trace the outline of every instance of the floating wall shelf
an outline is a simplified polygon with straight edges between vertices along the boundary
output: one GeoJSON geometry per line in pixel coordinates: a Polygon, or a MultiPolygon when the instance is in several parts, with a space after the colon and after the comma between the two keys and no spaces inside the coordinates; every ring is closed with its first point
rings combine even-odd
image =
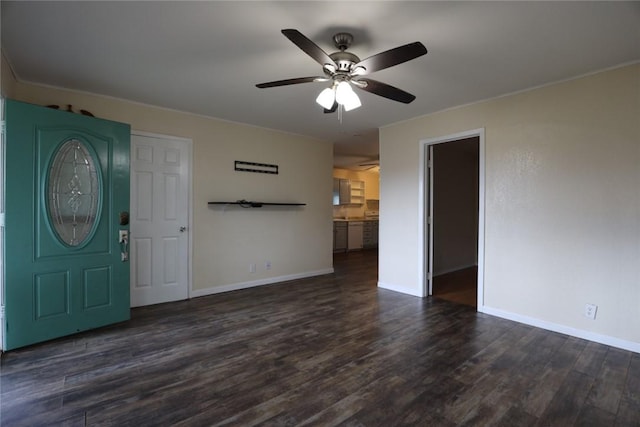
{"type": "Polygon", "coordinates": [[[243,208],[260,208],[264,206],[305,206],[307,203],[283,203],[263,202],[242,200],[238,200],[234,202],[225,201],[215,202],[208,202],[209,205],[237,205],[243,208]]]}

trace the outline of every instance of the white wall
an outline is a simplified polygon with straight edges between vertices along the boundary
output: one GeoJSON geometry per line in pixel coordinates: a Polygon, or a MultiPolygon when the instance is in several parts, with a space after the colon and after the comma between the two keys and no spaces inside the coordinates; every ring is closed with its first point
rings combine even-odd
{"type": "Polygon", "coordinates": [[[434,114],[382,128],[380,132],[381,163],[379,281],[419,295],[422,285],[418,255],[423,236],[418,235],[419,163],[419,141],[485,127],[486,180],[484,294],[483,311],[634,350],[640,350],[640,65],[635,64],[570,81],[434,114]],[[599,305],[596,321],[583,317],[584,303],[599,305]]]}
{"type": "Polygon", "coordinates": [[[136,130],[193,139],[193,282],[194,296],[295,278],[332,272],[332,144],[296,135],[103,97],[22,83],[3,81],[3,87],[9,88],[14,99],[41,105],[55,104],[62,105],[72,104],[75,108],[88,110],[98,117],[128,123],[136,130]],[[303,208],[217,209],[207,206],[208,201],[234,201],[240,199],[279,202],[297,202],[308,204],[303,208]],[[234,171],[234,159],[279,165],[279,175],[271,175],[234,171]],[[251,262],[257,265],[256,273],[248,272],[251,262]],[[271,261],[272,269],[266,270],[264,261],[271,261]]]}

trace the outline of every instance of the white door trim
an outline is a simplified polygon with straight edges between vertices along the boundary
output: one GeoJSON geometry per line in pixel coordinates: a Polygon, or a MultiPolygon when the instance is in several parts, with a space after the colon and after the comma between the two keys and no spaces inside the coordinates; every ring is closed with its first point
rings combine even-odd
{"type": "Polygon", "coordinates": [[[426,177],[428,185],[424,185],[427,192],[425,196],[426,207],[425,214],[430,220],[427,222],[425,230],[429,239],[425,242],[425,248],[427,251],[427,255],[425,268],[426,272],[425,281],[425,289],[423,293],[427,295],[432,295],[433,291],[433,278],[434,224],[434,156],[433,145],[429,145],[425,147],[426,161],[429,162],[428,166],[428,173],[426,177]]]}
{"type": "Polygon", "coordinates": [[[430,295],[429,285],[426,274],[428,266],[425,259],[430,244],[433,238],[432,233],[430,239],[426,240],[426,198],[429,193],[429,187],[432,183],[425,162],[426,152],[431,145],[443,143],[474,137],[479,137],[479,165],[478,232],[478,246],[477,297],[477,311],[484,312],[484,287],[485,211],[485,128],[480,128],[454,134],[421,140],[419,141],[420,151],[419,161],[418,204],[418,234],[419,238],[418,257],[418,283],[422,284],[422,297],[430,295]]]}
{"type": "Polygon", "coordinates": [[[4,223],[5,219],[4,215],[4,193],[5,179],[4,175],[5,163],[4,159],[5,147],[5,121],[4,110],[5,100],[4,96],[0,95],[0,352],[4,349],[5,345],[4,339],[5,317],[4,283],[4,223]]]}
{"type": "Polygon", "coordinates": [[[133,136],[138,136],[155,138],[160,139],[166,139],[183,142],[187,145],[188,151],[188,184],[189,188],[188,197],[188,207],[189,211],[188,220],[189,225],[186,230],[188,239],[187,270],[187,286],[188,298],[191,299],[193,290],[192,274],[193,234],[192,230],[193,226],[193,141],[189,138],[179,137],[136,130],[132,129],[131,134],[133,136]]]}

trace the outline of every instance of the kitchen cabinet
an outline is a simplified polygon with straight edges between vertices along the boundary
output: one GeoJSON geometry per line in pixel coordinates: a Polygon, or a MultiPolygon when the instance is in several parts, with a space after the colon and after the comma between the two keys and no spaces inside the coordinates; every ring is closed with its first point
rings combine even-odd
{"type": "Polygon", "coordinates": [[[340,183],[342,180],[337,178],[333,178],[333,205],[336,206],[340,205],[340,183]]]}
{"type": "Polygon", "coordinates": [[[347,238],[348,234],[347,229],[348,225],[346,221],[334,221],[333,232],[334,233],[333,248],[334,252],[342,252],[347,250],[347,238]]]}
{"type": "Polygon", "coordinates": [[[335,220],[333,223],[333,248],[334,252],[339,252],[357,250],[365,248],[374,248],[378,246],[378,220],[335,220]]]}
{"type": "Polygon", "coordinates": [[[350,196],[351,192],[351,184],[350,180],[346,179],[339,179],[339,204],[343,205],[346,204],[350,204],[351,198],[350,196]]]}
{"type": "Polygon", "coordinates": [[[365,221],[363,228],[363,248],[374,248],[378,246],[379,221],[375,220],[365,221]]]}
{"type": "Polygon", "coordinates": [[[363,248],[363,221],[348,221],[348,250],[358,250],[363,248]]]}
{"type": "Polygon", "coordinates": [[[334,178],[333,185],[333,205],[365,204],[365,185],[364,181],[356,180],[334,178]]]}

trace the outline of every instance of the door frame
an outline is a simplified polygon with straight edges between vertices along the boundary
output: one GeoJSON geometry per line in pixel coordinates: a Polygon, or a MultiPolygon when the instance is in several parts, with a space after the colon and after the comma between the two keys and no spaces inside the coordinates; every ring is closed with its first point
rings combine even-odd
{"type": "Polygon", "coordinates": [[[0,93],[0,353],[4,348],[5,303],[4,286],[4,238],[5,216],[4,189],[5,181],[5,134],[6,130],[5,123],[5,97],[0,93]]]}
{"type": "MultiPolygon", "coordinates": [[[[187,250],[187,298],[191,300],[193,289],[192,275],[193,251],[193,234],[192,230],[193,226],[193,143],[192,139],[188,138],[136,130],[131,129],[131,137],[138,136],[176,141],[187,145],[188,157],[187,161],[188,167],[188,174],[187,178],[188,188],[188,195],[187,199],[188,211],[188,225],[186,230],[188,239],[187,250]]],[[[134,181],[131,179],[131,185],[134,185],[134,181]]],[[[134,257],[133,252],[129,256],[134,257]]],[[[133,144],[131,146],[133,150],[133,144]]]]}
{"type": "Polygon", "coordinates": [[[478,233],[477,252],[478,260],[477,283],[477,312],[484,312],[484,304],[485,216],[485,128],[480,128],[453,134],[420,140],[419,144],[420,150],[419,162],[418,205],[418,229],[419,243],[418,251],[419,281],[422,285],[422,296],[432,295],[431,276],[433,272],[428,270],[432,267],[433,237],[432,224],[427,224],[430,209],[432,209],[433,183],[432,169],[427,163],[426,157],[432,145],[452,142],[473,137],[479,137],[478,218],[478,233]],[[425,259],[428,255],[430,260],[425,259]]]}

